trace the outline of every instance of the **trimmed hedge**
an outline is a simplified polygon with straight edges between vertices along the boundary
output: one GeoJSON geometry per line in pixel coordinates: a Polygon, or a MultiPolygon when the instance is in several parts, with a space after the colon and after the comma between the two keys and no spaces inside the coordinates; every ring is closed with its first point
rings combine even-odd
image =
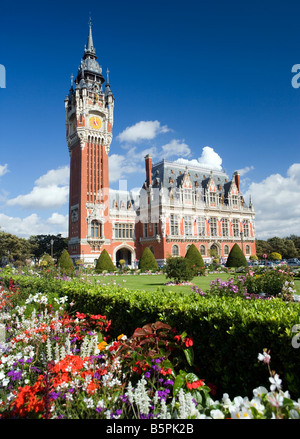
{"type": "Polygon", "coordinates": [[[203,297],[194,293],[170,292],[155,292],[135,291],[110,286],[92,285],[74,280],[67,282],[60,280],[52,281],[48,285],[48,280],[21,276],[11,276],[19,283],[24,296],[35,288],[37,292],[46,293],[50,290],[63,296],[67,295],[76,305],[70,310],[96,314],[106,314],[112,322],[112,337],[123,333],[130,336],[136,328],[159,320],[176,327],[178,331],[186,331],[194,340],[195,364],[199,369],[198,375],[217,386],[219,397],[224,391],[231,395],[252,395],[252,389],[260,385],[268,386],[268,372],[257,360],[257,355],[267,348],[271,350],[272,367],[280,376],[283,381],[283,388],[288,389],[294,399],[300,397],[300,350],[292,347],[292,338],[296,335],[291,329],[300,322],[300,304],[295,302],[286,303],[279,299],[267,300],[247,300],[237,297],[203,297]]]}
{"type": "Polygon", "coordinates": [[[141,271],[154,270],[158,270],[158,265],[156,260],[152,252],[149,247],[146,247],[143,252],[139,262],[139,269],[141,269],[141,271]]]}
{"type": "Polygon", "coordinates": [[[96,264],[95,271],[98,273],[100,273],[104,271],[116,271],[116,268],[111,259],[111,258],[106,250],[107,249],[103,249],[98,259],[96,264]]]}

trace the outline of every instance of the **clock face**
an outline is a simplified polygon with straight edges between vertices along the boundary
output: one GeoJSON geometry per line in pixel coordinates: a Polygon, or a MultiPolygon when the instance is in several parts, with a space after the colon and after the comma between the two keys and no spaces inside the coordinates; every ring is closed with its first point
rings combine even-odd
{"type": "Polygon", "coordinates": [[[90,127],[94,129],[100,129],[102,125],[102,122],[100,118],[96,116],[92,116],[89,121],[90,127]]]}

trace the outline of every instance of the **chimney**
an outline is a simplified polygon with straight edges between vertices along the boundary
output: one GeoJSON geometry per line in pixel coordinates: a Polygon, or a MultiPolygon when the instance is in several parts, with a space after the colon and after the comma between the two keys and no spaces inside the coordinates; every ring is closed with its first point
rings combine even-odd
{"type": "Polygon", "coordinates": [[[235,183],[238,189],[239,194],[240,192],[240,175],[238,171],[235,171],[233,175],[234,175],[235,183]]]}
{"type": "Polygon", "coordinates": [[[146,176],[146,182],[148,187],[151,186],[152,186],[152,156],[149,154],[145,156],[145,160],[146,176]]]}

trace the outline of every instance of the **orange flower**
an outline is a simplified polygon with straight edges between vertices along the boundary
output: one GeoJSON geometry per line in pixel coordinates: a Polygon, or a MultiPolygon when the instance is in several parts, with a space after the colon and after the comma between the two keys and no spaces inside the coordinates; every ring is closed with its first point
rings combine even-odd
{"type": "Polygon", "coordinates": [[[97,346],[97,347],[100,351],[104,350],[107,344],[105,341],[100,342],[97,346]]]}

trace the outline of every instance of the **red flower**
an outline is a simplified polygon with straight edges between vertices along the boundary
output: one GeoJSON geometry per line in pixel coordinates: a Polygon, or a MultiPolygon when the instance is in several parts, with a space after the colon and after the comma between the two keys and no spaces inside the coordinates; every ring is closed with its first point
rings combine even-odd
{"type": "Polygon", "coordinates": [[[186,347],[194,346],[193,345],[193,339],[191,338],[186,338],[184,341],[186,347]]]}
{"type": "Polygon", "coordinates": [[[187,382],[186,384],[188,388],[188,389],[192,390],[190,389],[195,389],[204,385],[204,381],[200,379],[200,380],[195,381],[191,383],[187,382]]]}

